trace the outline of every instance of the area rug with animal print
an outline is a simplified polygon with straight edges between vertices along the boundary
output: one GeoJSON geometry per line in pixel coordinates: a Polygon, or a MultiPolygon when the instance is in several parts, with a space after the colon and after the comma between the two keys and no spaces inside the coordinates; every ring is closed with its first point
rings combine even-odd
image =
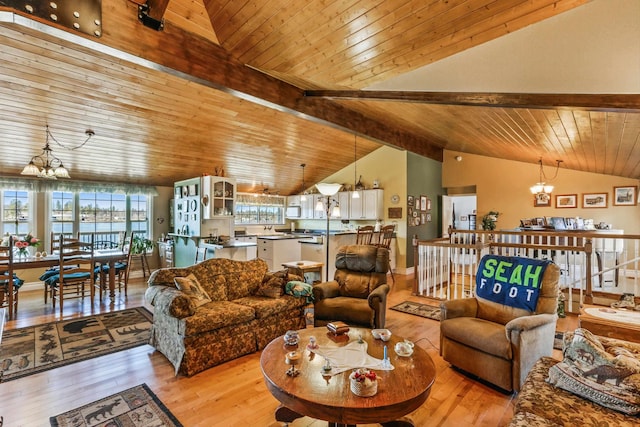
{"type": "Polygon", "coordinates": [[[64,320],[45,324],[9,330],[4,330],[0,347],[0,382],[4,382],[65,365],[142,345],[148,343],[153,315],[143,307],[134,308],[91,316],[64,320]]]}
{"type": "Polygon", "coordinates": [[[181,427],[182,425],[149,388],[145,383],[111,395],[99,400],[50,418],[51,427],[119,426],[172,427],[181,427]]]}
{"type": "Polygon", "coordinates": [[[563,337],[564,345],[563,360],[550,368],[547,381],[551,384],[601,405],[627,414],[634,415],[640,413],[640,344],[606,337],[597,336],[585,329],[579,328],[572,332],[566,332],[563,337]]]}
{"type": "Polygon", "coordinates": [[[391,307],[392,310],[400,311],[406,313],[411,314],[430,319],[440,321],[440,308],[436,306],[409,301],[405,301],[402,303],[391,307]]]}

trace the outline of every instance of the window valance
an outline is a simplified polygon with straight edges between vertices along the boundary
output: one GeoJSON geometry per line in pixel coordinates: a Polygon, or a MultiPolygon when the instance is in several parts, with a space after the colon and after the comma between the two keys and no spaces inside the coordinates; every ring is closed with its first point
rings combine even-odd
{"type": "Polygon", "coordinates": [[[236,196],[236,203],[242,205],[260,205],[281,206],[285,206],[285,196],[276,196],[259,194],[245,193],[238,193],[236,196]]]}
{"type": "Polygon", "coordinates": [[[22,190],[38,192],[64,191],[71,192],[92,192],[111,193],[138,194],[145,194],[151,196],[157,196],[158,192],[155,186],[110,182],[101,182],[66,180],[52,180],[6,177],[0,177],[0,188],[22,190]]]}

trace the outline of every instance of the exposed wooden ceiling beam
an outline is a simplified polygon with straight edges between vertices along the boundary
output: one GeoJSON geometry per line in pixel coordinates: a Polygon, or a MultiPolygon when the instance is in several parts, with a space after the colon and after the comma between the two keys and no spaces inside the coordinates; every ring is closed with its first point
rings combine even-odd
{"type": "Polygon", "coordinates": [[[165,71],[267,107],[294,114],[351,132],[364,135],[380,143],[411,151],[424,156],[438,160],[442,159],[442,143],[406,131],[393,128],[333,102],[305,97],[303,90],[260,72],[238,61],[221,47],[200,36],[189,33],[167,22],[162,33],[143,26],[137,19],[137,3],[124,3],[114,0],[103,0],[102,18],[105,29],[100,39],[86,37],[82,34],[75,33],[40,19],[41,26],[35,25],[31,20],[35,18],[16,10],[13,19],[6,19],[0,25],[21,26],[20,31],[41,37],[60,37],[78,44],[79,48],[83,47],[98,51],[154,69],[160,68],[165,71]],[[57,32],[48,31],[52,26],[66,33],[63,37],[57,32]],[[15,15],[27,18],[26,22],[15,15]]]}
{"type": "Polygon", "coordinates": [[[163,19],[170,0],[146,0],[146,4],[148,7],[148,15],[153,18],[159,21],[163,19]]]}
{"type": "Polygon", "coordinates": [[[640,112],[640,94],[538,94],[510,93],[436,92],[345,90],[307,90],[304,97],[314,98],[352,100],[395,101],[430,104],[459,105],[485,107],[550,109],[575,108],[587,111],[614,111],[640,112]]]}

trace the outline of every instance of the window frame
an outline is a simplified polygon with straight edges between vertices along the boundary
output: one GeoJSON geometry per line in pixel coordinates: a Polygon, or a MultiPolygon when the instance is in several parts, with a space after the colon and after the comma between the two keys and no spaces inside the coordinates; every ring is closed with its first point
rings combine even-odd
{"type": "Polygon", "coordinates": [[[2,188],[0,191],[0,219],[1,227],[0,231],[2,235],[6,235],[6,233],[13,235],[23,236],[29,233],[35,234],[36,216],[37,211],[36,206],[36,199],[34,191],[21,189],[7,188],[2,188]],[[16,199],[18,195],[18,193],[26,193],[28,218],[26,221],[20,221],[18,213],[16,210],[16,219],[5,220],[5,201],[7,193],[16,193],[16,199]],[[15,227],[13,231],[7,229],[9,224],[14,223],[15,227]],[[22,224],[23,225],[23,231],[20,230],[22,224]],[[26,224],[26,229],[24,226],[26,224]]]}
{"type": "MultiPolygon", "coordinates": [[[[64,230],[64,234],[70,234],[74,235],[78,233],[81,235],[91,233],[117,235],[124,231],[128,233],[134,232],[138,235],[151,239],[153,235],[153,224],[151,220],[153,217],[153,208],[152,197],[148,194],[141,193],[131,194],[126,194],[119,192],[93,191],[58,191],[56,192],[71,194],[73,201],[73,209],[72,220],[63,223],[72,223],[72,231],[64,230]],[[80,232],[82,220],[80,201],[80,193],[85,194],[99,194],[110,195],[111,202],[113,202],[113,195],[124,196],[124,213],[125,217],[124,226],[124,230],[116,229],[112,227],[107,231],[102,232],[93,230],[89,231],[84,230],[80,232]],[[146,209],[146,221],[134,221],[138,224],[145,222],[146,226],[142,229],[139,227],[134,227],[132,219],[132,206],[131,199],[134,197],[141,197],[145,199],[146,209]]],[[[53,221],[53,192],[47,192],[46,202],[46,216],[45,227],[47,231],[47,241],[57,221],[53,221]]],[[[113,224],[113,221],[108,221],[113,224]]]]}

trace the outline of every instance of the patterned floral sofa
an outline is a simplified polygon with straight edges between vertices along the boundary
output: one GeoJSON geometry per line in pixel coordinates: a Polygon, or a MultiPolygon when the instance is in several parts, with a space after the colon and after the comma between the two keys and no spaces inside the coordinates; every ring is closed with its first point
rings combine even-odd
{"type": "Polygon", "coordinates": [[[578,329],[573,333],[565,333],[563,345],[563,362],[545,356],[537,361],[529,373],[517,398],[514,409],[514,416],[508,427],[573,426],[596,426],[601,427],[640,426],[640,416],[637,412],[640,404],[640,394],[636,393],[640,379],[640,371],[636,368],[635,373],[626,372],[625,364],[636,365],[640,351],[640,344],[596,336],[578,329]],[[616,371],[624,373],[625,377],[603,374],[603,366],[615,366],[616,371]]]}
{"type": "Polygon", "coordinates": [[[175,367],[175,372],[190,376],[214,366],[263,348],[273,339],[289,330],[296,330],[305,327],[304,308],[306,304],[305,298],[263,292],[266,278],[273,279],[264,260],[238,261],[214,258],[186,268],[167,268],[154,271],[149,278],[144,300],[154,306],[154,319],[151,331],[150,344],[167,357],[175,367]],[[178,285],[191,273],[211,300],[198,306],[187,292],[178,289],[178,285]]]}

